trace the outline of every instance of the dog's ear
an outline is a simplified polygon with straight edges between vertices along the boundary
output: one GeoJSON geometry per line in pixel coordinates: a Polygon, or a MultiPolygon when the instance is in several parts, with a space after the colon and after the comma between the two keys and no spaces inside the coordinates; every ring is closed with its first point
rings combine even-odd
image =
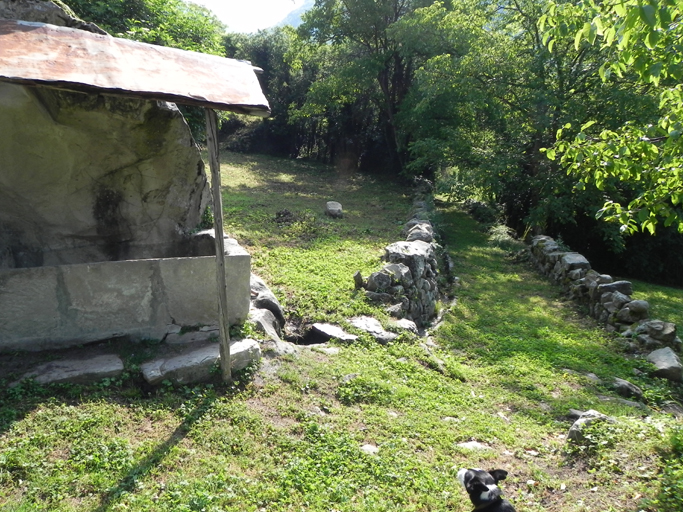
{"type": "Polygon", "coordinates": [[[489,491],[488,486],[481,480],[479,476],[474,476],[467,484],[466,489],[469,494],[475,491],[480,493],[489,491]]]}
{"type": "Polygon", "coordinates": [[[496,483],[502,480],[505,480],[507,476],[507,471],[501,469],[497,469],[495,470],[489,471],[489,473],[494,479],[496,483]]]}

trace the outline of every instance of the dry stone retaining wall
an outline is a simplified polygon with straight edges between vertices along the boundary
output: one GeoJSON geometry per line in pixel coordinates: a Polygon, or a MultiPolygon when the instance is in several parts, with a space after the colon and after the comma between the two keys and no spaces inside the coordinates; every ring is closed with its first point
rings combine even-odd
{"type": "Polygon", "coordinates": [[[419,183],[410,217],[401,231],[406,240],[396,242],[386,246],[383,258],[387,263],[381,271],[372,273],[366,280],[358,271],[354,277],[356,287],[365,289],[366,297],[373,302],[387,304],[387,311],[396,318],[406,318],[413,321],[419,326],[426,326],[435,315],[439,291],[437,282],[438,270],[437,251],[439,247],[434,238],[434,229],[430,219],[429,197],[431,193],[431,186],[427,183],[419,183]]]}
{"type": "Polygon", "coordinates": [[[589,314],[611,332],[617,332],[629,340],[629,349],[634,352],[648,352],[647,359],[657,366],[655,374],[673,380],[681,381],[683,370],[676,352],[680,353],[682,342],[676,334],[676,325],[670,322],[649,319],[649,302],[642,300],[634,300],[632,282],[622,280],[616,281],[609,275],[600,273],[592,269],[588,260],[580,254],[562,249],[557,242],[550,237],[542,235],[533,238],[530,247],[531,258],[541,272],[563,288],[573,300],[588,307],[589,314]]]}

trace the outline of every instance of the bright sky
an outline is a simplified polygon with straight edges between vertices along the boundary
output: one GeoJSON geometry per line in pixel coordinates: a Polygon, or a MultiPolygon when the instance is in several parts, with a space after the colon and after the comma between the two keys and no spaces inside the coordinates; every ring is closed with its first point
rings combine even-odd
{"type": "Polygon", "coordinates": [[[191,0],[192,2],[203,5],[213,11],[216,16],[226,25],[230,31],[248,33],[273,26],[279,22],[291,12],[303,4],[305,0],[191,0]]]}

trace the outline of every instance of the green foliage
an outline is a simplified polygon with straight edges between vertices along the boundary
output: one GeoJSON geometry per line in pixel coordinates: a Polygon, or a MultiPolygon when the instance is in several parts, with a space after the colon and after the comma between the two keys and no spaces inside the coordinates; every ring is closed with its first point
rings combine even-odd
{"type": "Polygon", "coordinates": [[[359,403],[363,403],[383,405],[388,405],[392,402],[394,391],[389,383],[367,378],[360,376],[350,378],[339,386],[337,390],[337,397],[342,404],[349,405],[359,403]]]}
{"type": "MultiPolygon", "coordinates": [[[[683,96],[680,80],[683,75],[683,60],[680,41],[682,12],[679,4],[668,0],[642,2],[634,0],[614,3],[585,2],[580,4],[552,3],[540,21],[542,26],[549,26],[545,38],[550,49],[559,38],[573,36],[576,49],[592,46],[600,48],[602,61],[598,74],[605,84],[630,78],[639,91],[658,99],[659,112],[644,124],[637,118],[627,119],[615,129],[606,129],[593,119],[581,124],[579,130],[568,123],[558,133],[559,140],[564,130],[575,130],[553,148],[561,155],[561,162],[585,183],[594,183],[601,190],[611,191],[618,183],[627,185],[633,193],[624,200],[609,199],[597,215],[618,222],[623,230],[629,232],[640,230],[654,234],[657,225],[674,226],[683,234],[683,179],[680,170],[683,154],[680,135],[682,130],[683,96]]],[[[549,158],[555,159],[555,150],[548,152],[549,158]]]]}
{"type": "Polygon", "coordinates": [[[222,39],[226,27],[207,9],[197,4],[180,0],[67,0],[66,2],[78,16],[87,21],[94,22],[114,36],[126,38],[148,43],[219,55],[224,55],[222,39]]]}
{"type": "MultiPolygon", "coordinates": [[[[233,385],[162,385],[157,389],[140,389],[136,379],[85,386],[42,386],[28,380],[15,388],[0,387],[0,509],[56,511],[117,510],[177,512],[190,510],[352,512],[359,510],[461,512],[472,510],[466,495],[455,483],[458,467],[504,467],[511,470],[504,491],[517,507],[536,512],[582,512],[588,509],[647,509],[635,496],[658,501],[651,510],[678,510],[680,502],[680,453],[683,441],[675,419],[652,409],[644,420],[642,410],[596,397],[612,391],[597,388],[578,372],[594,372],[606,382],[615,376],[632,379],[633,368],[646,369],[641,361],[622,357],[612,339],[562,303],[554,287],[527,268],[512,263],[469,216],[450,208],[437,216],[462,283],[457,299],[432,337],[431,356],[412,336],[384,346],[370,342],[342,345],[334,356],[303,347],[295,357],[280,358],[233,385]],[[596,431],[591,455],[567,460],[565,434],[571,422],[563,421],[568,409],[595,408],[618,419],[618,430],[596,431]],[[475,439],[493,449],[476,453],[457,445],[475,439]],[[361,450],[367,443],[380,449],[374,456],[361,450]],[[557,492],[564,483],[569,492],[557,492]]],[[[356,257],[377,270],[382,247],[395,239],[410,202],[393,185],[365,178],[341,178],[331,168],[264,157],[222,155],[226,187],[226,220],[255,256],[281,248],[302,256],[314,245],[315,259],[332,262],[333,273],[349,277],[348,294],[341,284],[321,318],[346,318],[356,257]],[[337,221],[316,217],[316,239],[287,238],[287,227],[275,223],[275,214],[286,208],[293,212],[318,211],[331,189],[343,195],[347,217],[337,221]],[[345,260],[351,246],[356,255],[345,260]]],[[[327,271],[314,265],[315,272],[282,278],[272,290],[289,304],[320,285],[316,274],[327,271]]],[[[681,398],[679,387],[643,375],[637,381],[655,403],[681,398]]],[[[269,282],[290,273],[298,259],[273,257],[260,260],[258,270],[269,282]]],[[[654,307],[676,308],[680,302],[675,290],[656,287],[654,307]]],[[[127,371],[134,372],[143,352],[150,344],[134,345],[126,360],[127,371]]]]}

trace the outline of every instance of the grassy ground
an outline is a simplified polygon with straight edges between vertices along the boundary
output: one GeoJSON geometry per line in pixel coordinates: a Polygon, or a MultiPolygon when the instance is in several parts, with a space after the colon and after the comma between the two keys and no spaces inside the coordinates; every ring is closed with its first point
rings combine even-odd
{"type": "MultiPolygon", "coordinates": [[[[457,301],[431,339],[433,353],[444,362],[438,366],[415,338],[381,347],[364,338],[332,355],[304,348],[298,356],[268,361],[257,371],[245,373],[234,387],[219,384],[141,391],[134,374],[143,346],[128,355],[128,375],[90,387],[25,385],[0,392],[0,505],[3,510],[98,511],[469,511],[472,507],[454,477],[460,466],[501,467],[511,473],[503,488],[519,511],[683,511],[683,434],[672,417],[657,411],[670,399],[681,399],[681,389],[634,373],[634,369],[647,370],[647,363],[621,355],[619,345],[561,297],[552,285],[490,244],[474,222],[454,208],[444,208],[438,217],[462,284],[456,291],[457,301]],[[618,419],[593,430],[584,446],[568,447],[565,437],[570,424],[568,409],[597,409],[618,419]],[[648,411],[619,403],[609,386],[612,377],[622,377],[642,386],[653,409],[648,411]],[[478,452],[457,445],[474,439],[489,448],[478,452]],[[380,449],[374,456],[360,450],[367,443],[380,449]],[[596,373],[602,384],[586,378],[585,372],[596,373]]],[[[351,276],[358,268],[367,273],[378,268],[383,246],[396,240],[410,202],[397,187],[367,177],[340,175],[328,168],[271,159],[225,154],[222,159],[227,230],[245,244],[253,256],[255,270],[268,281],[295,319],[338,320],[357,313],[383,314],[354,294],[351,276]],[[340,200],[348,213],[344,220],[326,219],[321,213],[326,200],[340,200]],[[276,222],[276,213],[289,210],[293,222],[276,222]]],[[[637,283],[636,289],[653,301],[653,315],[680,299],[679,291],[637,283]]]]}

